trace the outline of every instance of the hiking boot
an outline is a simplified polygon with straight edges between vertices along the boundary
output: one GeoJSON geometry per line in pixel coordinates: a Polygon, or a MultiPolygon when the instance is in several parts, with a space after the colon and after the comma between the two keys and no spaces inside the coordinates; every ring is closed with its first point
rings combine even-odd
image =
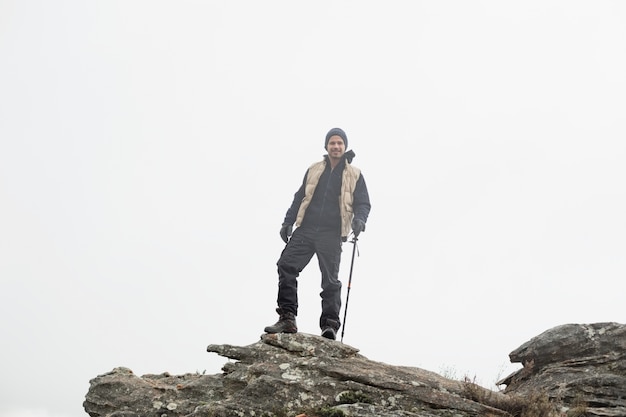
{"type": "Polygon", "coordinates": [[[279,315],[279,320],[273,325],[265,327],[264,331],[267,333],[297,333],[297,329],[296,318],[295,314],[288,312],[284,312],[281,308],[275,309],[279,315]]]}
{"type": "Polygon", "coordinates": [[[322,331],[321,336],[323,337],[331,340],[335,340],[336,338],[336,331],[334,328],[330,327],[327,327],[322,331]]]}

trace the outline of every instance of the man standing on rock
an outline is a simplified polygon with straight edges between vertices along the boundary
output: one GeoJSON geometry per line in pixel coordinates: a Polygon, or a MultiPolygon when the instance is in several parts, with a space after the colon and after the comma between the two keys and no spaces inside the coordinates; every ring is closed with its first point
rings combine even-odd
{"type": "Polygon", "coordinates": [[[319,323],[323,337],[334,340],[341,324],[339,316],[341,307],[341,283],[338,277],[342,247],[352,229],[355,239],[365,228],[371,206],[365,181],[359,169],[351,165],[355,153],[351,150],[346,152],[348,142],[346,134],[341,128],[333,128],[326,134],[325,147],[327,153],[322,161],[315,163],[308,168],[301,186],[294,196],[293,202],[287,212],[279,234],[286,245],[277,263],[279,276],[277,304],[278,322],[265,328],[266,333],[297,333],[296,317],[298,310],[297,278],[315,254],[318,259],[321,275],[321,285],[322,311],[319,323]]]}

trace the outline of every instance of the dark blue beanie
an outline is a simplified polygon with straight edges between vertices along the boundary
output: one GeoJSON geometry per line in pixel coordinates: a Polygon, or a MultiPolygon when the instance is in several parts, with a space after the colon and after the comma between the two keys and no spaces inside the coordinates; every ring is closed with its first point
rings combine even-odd
{"type": "Polygon", "coordinates": [[[346,150],[348,146],[347,134],[342,129],[338,128],[332,128],[326,135],[324,148],[326,149],[329,141],[330,137],[336,135],[340,136],[343,140],[346,150]]]}

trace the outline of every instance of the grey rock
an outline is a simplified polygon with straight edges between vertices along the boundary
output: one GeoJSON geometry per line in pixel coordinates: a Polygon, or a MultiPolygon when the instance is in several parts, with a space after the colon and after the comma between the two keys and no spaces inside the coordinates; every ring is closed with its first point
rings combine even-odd
{"type": "MultiPolygon", "coordinates": [[[[155,415],[161,417],[190,416],[294,416],[304,412],[327,407],[336,407],[347,416],[473,416],[482,415],[505,416],[501,410],[476,401],[465,394],[467,385],[418,368],[393,366],[367,359],[351,346],[317,336],[301,333],[291,334],[265,334],[258,343],[243,347],[228,345],[209,345],[207,350],[237,361],[227,363],[223,368],[224,373],[214,376],[191,374],[175,376],[167,374],[137,376],[128,368],[116,368],[91,380],[84,407],[90,417],[135,416],[155,415]]],[[[475,390],[495,396],[505,396],[477,386],[475,390]]]]}
{"type": "Polygon", "coordinates": [[[291,334],[264,334],[257,343],[246,346],[209,345],[207,351],[231,359],[217,375],[184,374],[180,375],[161,374],[137,376],[128,368],[119,367],[92,379],[83,406],[90,417],[133,417],[137,416],[172,417],[229,417],[233,416],[274,417],[316,416],[326,410],[326,415],[356,417],[407,417],[530,416],[534,417],[571,416],[626,416],[626,325],[614,323],[572,324],[555,327],[526,342],[510,354],[511,361],[524,367],[498,383],[507,387],[502,392],[492,391],[467,381],[456,381],[416,367],[394,366],[366,359],[356,348],[318,336],[301,333],[291,334]]]}
{"type": "Polygon", "coordinates": [[[626,326],[618,323],[597,323],[593,324],[568,324],[555,327],[533,338],[509,354],[512,363],[521,363],[524,367],[498,383],[508,386],[503,392],[522,396],[539,391],[545,392],[551,401],[561,404],[562,411],[569,411],[577,407],[588,416],[626,416],[626,326]]]}

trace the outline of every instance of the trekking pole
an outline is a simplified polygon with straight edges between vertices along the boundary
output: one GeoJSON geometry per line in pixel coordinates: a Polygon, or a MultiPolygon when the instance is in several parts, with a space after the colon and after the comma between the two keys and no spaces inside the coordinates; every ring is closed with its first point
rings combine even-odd
{"type": "Polygon", "coordinates": [[[357,247],[357,239],[355,235],[351,241],[354,245],[353,248],[349,277],[347,292],[346,303],[344,313],[342,330],[341,337],[341,343],[343,343],[343,339],[345,330],[346,319],[351,285],[353,268],[354,264],[355,254],[357,247]]]}

